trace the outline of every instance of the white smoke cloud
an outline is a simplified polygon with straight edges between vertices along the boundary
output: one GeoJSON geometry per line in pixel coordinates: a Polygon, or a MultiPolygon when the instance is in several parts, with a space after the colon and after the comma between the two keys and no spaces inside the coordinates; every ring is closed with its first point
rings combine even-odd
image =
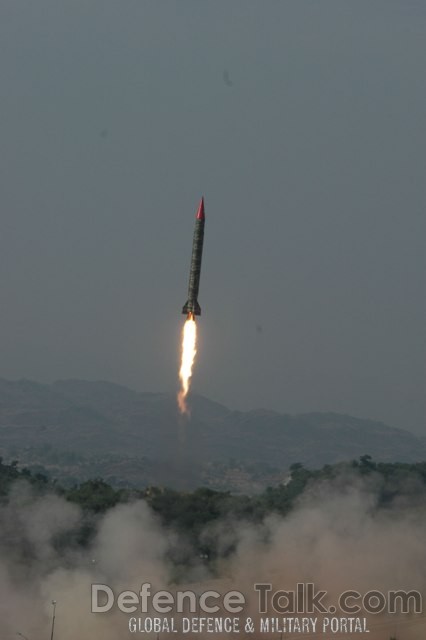
{"type": "MultiPolygon", "coordinates": [[[[425,506],[417,502],[414,482],[412,496],[397,500],[388,508],[376,508],[380,479],[370,475],[365,478],[345,477],[313,485],[304,492],[295,508],[285,517],[271,515],[258,525],[230,519],[210,525],[204,533],[206,540],[216,537],[221,554],[210,576],[194,549],[192,566],[178,576],[187,585],[196,581],[220,590],[231,587],[246,594],[250,601],[248,612],[256,613],[253,584],[270,581],[276,589],[295,589],[298,582],[314,582],[317,588],[327,590],[332,600],[345,589],[372,590],[417,589],[424,594],[426,586],[425,506]]],[[[93,614],[90,610],[91,583],[107,583],[117,593],[126,589],[138,592],[142,582],[151,582],[155,590],[169,587],[177,575],[171,559],[172,549],[189,543],[161,523],[144,501],[118,505],[98,519],[96,536],[86,549],[70,544],[65,552],[59,550],[58,537],[70,535],[83,523],[82,514],[76,506],[55,495],[37,496],[28,485],[18,481],[0,508],[0,638],[16,640],[18,631],[31,640],[49,636],[53,610],[52,599],[57,601],[55,635],[60,640],[83,638],[114,640],[118,637],[129,637],[126,614],[116,611],[106,614],[93,614]]],[[[424,627],[420,626],[421,619],[400,622],[400,634],[388,625],[389,619],[370,617],[371,629],[368,640],[388,640],[392,634],[405,640],[419,640],[424,637],[424,627]]]]}

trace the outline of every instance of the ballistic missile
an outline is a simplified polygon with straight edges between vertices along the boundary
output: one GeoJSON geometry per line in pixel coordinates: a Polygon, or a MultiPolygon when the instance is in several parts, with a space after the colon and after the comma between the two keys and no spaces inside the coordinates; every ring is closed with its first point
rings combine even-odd
{"type": "Polygon", "coordinates": [[[201,309],[198,300],[198,296],[200,277],[203,246],[205,220],[204,203],[204,199],[202,197],[197,211],[193,238],[192,253],[190,269],[188,292],[188,299],[181,312],[189,317],[201,315],[201,309]]]}

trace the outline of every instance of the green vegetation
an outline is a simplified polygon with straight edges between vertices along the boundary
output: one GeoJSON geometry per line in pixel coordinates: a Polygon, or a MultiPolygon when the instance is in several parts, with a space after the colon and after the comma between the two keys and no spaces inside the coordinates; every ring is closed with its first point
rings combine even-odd
{"type": "MultiPolygon", "coordinates": [[[[367,454],[351,462],[325,466],[319,470],[309,470],[299,463],[291,465],[286,482],[266,489],[263,493],[255,496],[239,495],[202,488],[189,492],[184,492],[162,487],[149,487],[143,490],[115,489],[99,477],[68,488],[61,487],[41,473],[34,473],[25,468],[19,469],[17,461],[7,464],[0,459],[0,501],[7,502],[10,488],[14,482],[25,481],[31,485],[36,496],[53,492],[82,509],[81,528],[72,536],[61,540],[61,544],[72,545],[85,545],[92,539],[100,516],[118,504],[141,499],[146,501],[163,525],[184,536],[200,556],[210,559],[216,557],[215,536],[206,534],[218,521],[225,522],[231,531],[243,522],[261,523],[268,514],[275,513],[284,516],[290,512],[307,489],[314,491],[322,482],[330,483],[336,487],[344,487],[352,484],[357,477],[371,482],[377,501],[377,508],[384,509],[391,507],[397,499],[402,503],[402,498],[415,499],[424,504],[426,489],[426,463],[376,463],[367,454]]],[[[233,549],[232,536],[229,551],[233,549]]]]}
{"type": "Polygon", "coordinates": [[[99,479],[90,480],[63,492],[67,500],[78,504],[85,512],[102,513],[113,507],[119,502],[123,501],[127,497],[127,493],[122,490],[115,490],[103,480],[99,479]]]}
{"type": "MultiPolygon", "coordinates": [[[[12,484],[13,483],[18,480],[26,480],[35,488],[39,490],[45,489],[50,485],[47,476],[41,473],[31,473],[26,467],[19,471],[18,466],[18,461],[16,460],[9,464],[4,464],[2,459],[0,456],[0,500],[7,495],[12,484]]],[[[50,486],[53,488],[56,483],[52,483],[50,486]]]]}

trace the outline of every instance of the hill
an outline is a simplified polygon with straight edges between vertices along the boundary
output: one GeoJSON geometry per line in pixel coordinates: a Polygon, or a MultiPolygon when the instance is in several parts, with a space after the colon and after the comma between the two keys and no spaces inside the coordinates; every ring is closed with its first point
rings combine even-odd
{"type": "Polygon", "coordinates": [[[380,462],[414,462],[426,459],[426,447],[424,441],[407,431],[376,422],[333,413],[314,413],[299,415],[280,414],[272,411],[258,410],[246,412],[234,411],[200,396],[191,398],[191,419],[179,417],[174,396],[160,393],[140,393],[122,386],[102,381],[65,380],[46,385],[27,380],[11,381],[0,379],[0,452],[7,460],[13,458],[35,470],[45,470],[67,485],[100,475],[115,486],[167,485],[184,488],[206,485],[216,489],[230,489],[236,491],[260,491],[267,485],[284,480],[290,465],[298,461],[311,468],[355,458],[367,453],[380,462]]]}

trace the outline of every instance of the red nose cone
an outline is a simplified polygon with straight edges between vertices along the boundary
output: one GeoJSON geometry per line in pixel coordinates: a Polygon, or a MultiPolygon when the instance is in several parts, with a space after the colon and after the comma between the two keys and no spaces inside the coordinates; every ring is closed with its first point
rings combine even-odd
{"type": "Polygon", "coordinates": [[[200,220],[204,220],[205,219],[204,202],[204,198],[202,197],[199,205],[196,217],[196,219],[200,220]]]}

